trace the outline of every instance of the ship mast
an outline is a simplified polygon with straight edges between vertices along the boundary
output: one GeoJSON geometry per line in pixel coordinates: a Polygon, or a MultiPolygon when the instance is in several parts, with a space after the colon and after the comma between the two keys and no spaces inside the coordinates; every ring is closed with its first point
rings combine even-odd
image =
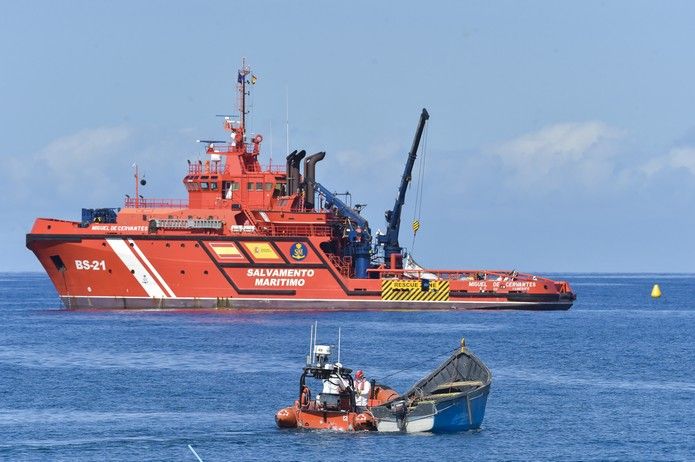
{"type": "Polygon", "coordinates": [[[245,120],[246,112],[245,108],[246,86],[246,76],[251,72],[249,66],[245,64],[245,58],[242,58],[242,68],[238,72],[238,86],[240,93],[239,107],[240,113],[241,127],[242,141],[245,142],[246,141],[245,136],[246,129],[245,124],[245,120]]]}
{"type": "Polygon", "coordinates": [[[139,208],[139,172],[137,163],[132,164],[134,168],[135,188],[135,208],[139,208]]]}

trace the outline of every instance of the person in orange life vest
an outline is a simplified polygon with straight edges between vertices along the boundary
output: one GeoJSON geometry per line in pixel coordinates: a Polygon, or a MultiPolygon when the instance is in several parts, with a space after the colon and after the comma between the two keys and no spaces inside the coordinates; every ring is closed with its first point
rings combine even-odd
{"type": "Polygon", "coordinates": [[[358,370],[355,375],[355,403],[360,411],[367,407],[368,401],[370,394],[371,389],[371,385],[369,381],[367,381],[363,371],[362,370],[358,370]]]}

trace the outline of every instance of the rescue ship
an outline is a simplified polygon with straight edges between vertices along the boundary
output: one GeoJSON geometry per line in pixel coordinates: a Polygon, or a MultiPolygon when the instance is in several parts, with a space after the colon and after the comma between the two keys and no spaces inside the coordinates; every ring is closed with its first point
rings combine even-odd
{"type": "Polygon", "coordinates": [[[206,140],[206,159],[188,163],[183,181],[188,200],[151,199],[141,196],[137,187],[145,184],[135,169],[135,197],[127,197],[123,208],[82,209],[81,221],[38,217],[25,240],[49,276],[66,308],[147,309],[203,308],[258,309],[397,309],[434,310],[493,309],[567,310],[576,298],[567,282],[514,271],[422,269],[399,243],[401,214],[423,130],[430,115],[423,108],[392,210],[386,211],[386,232],[373,234],[361,210],[316,180],[316,165],[327,155],[322,151],[307,156],[305,149],[290,152],[283,166],[262,166],[259,160],[263,138],[261,134],[246,134],[246,100],[255,77],[244,63],[237,77],[239,117],[224,117],[224,129],[231,133],[228,141],[206,140]]]}

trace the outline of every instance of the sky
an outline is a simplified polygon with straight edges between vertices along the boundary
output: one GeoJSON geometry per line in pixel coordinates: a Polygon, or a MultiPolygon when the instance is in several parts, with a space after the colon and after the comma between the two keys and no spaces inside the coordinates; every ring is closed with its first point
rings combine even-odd
{"type": "Polygon", "coordinates": [[[529,1],[375,2],[371,1],[325,2],[30,1],[4,3],[0,20],[0,158],[4,166],[1,187],[0,271],[39,271],[40,266],[24,242],[36,216],[79,220],[81,207],[122,207],[124,194],[133,194],[132,164],[136,161],[148,182],[141,194],[155,198],[182,198],[186,160],[203,158],[203,149],[195,140],[225,136],[217,114],[236,113],[236,74],[243,56],[258,79],[250,98],[249,131],[264,134],[263,161],[283,162],[287,147],[328,154],[317,166],[317,180],[330,189],[351,192],[354,202],[368,204],[364,211],[373,229],[384,228],[383,212],[392,206],[421,109],[425,106],[431,115],[419,157],[423,164],[421,214],[413,213],[417,187],[411,187],[403,215],[401,241],[424,267],[455,269],[481,268],[544,272],[695,272],[695,56],[694,2],[589,1],[579,2],[529,1]],[[409,222],[419,217],[421,226],[414,241],[409,222]],[[286,110],[289,114],[289,141],[286,136],[286,110]]]}

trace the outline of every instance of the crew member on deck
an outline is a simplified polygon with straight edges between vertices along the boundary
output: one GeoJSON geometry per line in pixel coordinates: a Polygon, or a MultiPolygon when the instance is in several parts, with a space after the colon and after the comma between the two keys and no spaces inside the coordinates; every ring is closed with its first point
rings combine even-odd
{"type": "Polygon", "coordinates": [[[367,381],[363,371],[362,370],[358,370],[355,375],[355,403],[357,407],[359,412],[362,412],[367,406],[371,390],[371,385],[369,381],[367,381]]]}
{"type": "MultiPolygon", "coordinates": [[[[325,409],[338,409],[340,406],[340,396],[348,387],[348,385],[340,375],[341,363],[336,363],[335,366],[336,370],[330,373],[330,374],[327,378],[323,379],[323,385],[321,393],[316,398],[317,405],[321,406],[325,409]]],[[[324,367],[327,369],[332,369],[333,365],[327,363],[324,367]]]]}
{"type": "MultiPolygon", "coordinates": [[[[323,380],[323,387],[322,394],[338,394],[344,390],[347,386],[347,385],[337,372],[332,372],[328,378],[323,380]]],[[[338,370],[343,367],[341,363],[336,363],[335,365],[338,370]]]]}

